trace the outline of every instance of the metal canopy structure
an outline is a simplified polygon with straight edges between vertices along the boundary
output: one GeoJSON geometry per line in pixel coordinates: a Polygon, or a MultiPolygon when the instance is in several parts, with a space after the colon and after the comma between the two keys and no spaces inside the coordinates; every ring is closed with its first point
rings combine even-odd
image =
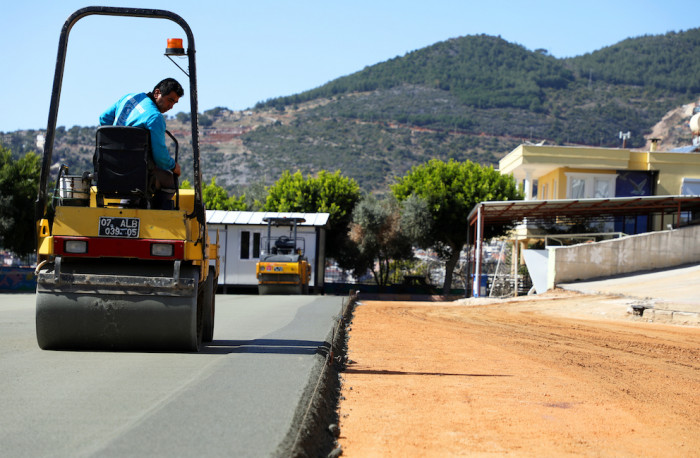
{"type": "Polygon", "coordinates": [[[485,227],[489,225],[512,225],[525,222],[554,222],[569,223],[587,221],[609,220],[614,217],[651,215],[661,215],[662,219],[666,215],[676,215],[676,226],[681,225],[681,215],[687,212],[700,213],[700,196],[643,196],[635,197],[545,200],[510,201],[488,201],[476,205],[468,215],[468,231],[467,242],[469,246],[475,246],[475,290],[480,292],[482,265],[482,249],[485,227]]]}
{"type": "MultiPolygon", "coordinates": [[[[561,218],[573,218],[598,219],[619,216],[629,216],[659,214],[676,214],[678,218],[681,213],[700,210],[700,196],[645,196],[641,197],[631,197],[588,199],[543,200],[513,201],[497,201],[483,202],[474,207],[468,216],[469,226],[475,225],[480,216],[486,224],[511,224],[526,220],[531,221],[555,220],[561,218]]],[[[681,223],[679,218],[676,223],[681,223]]]]}

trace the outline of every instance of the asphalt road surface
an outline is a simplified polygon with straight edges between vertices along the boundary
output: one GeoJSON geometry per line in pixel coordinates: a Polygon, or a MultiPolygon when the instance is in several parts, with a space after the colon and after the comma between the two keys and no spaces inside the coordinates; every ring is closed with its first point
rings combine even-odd
{"type": "Polygon", "coordinates": [[[254,457],[279,455],[295,420],[295,414],[307,386],[313,383],[332,329],[341,312],[343,298],[331,296],[251,296],[217,295],[214,341],[198,353],[138,353],[43,351],[37,346],[34,325],[34,294],[5,294],[0,297],[0,454],[4,456],[169,456],[219,456],[254,457]]]}

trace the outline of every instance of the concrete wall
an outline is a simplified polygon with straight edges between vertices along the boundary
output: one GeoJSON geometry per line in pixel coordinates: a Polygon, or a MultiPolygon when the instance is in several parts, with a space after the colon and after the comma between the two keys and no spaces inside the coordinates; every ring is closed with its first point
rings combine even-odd
{"type": "Polygon", "coordinates": [[[36,290],[36,280],[33,267],[8,267],[2,266],[0,269],[0,291],[28,291],[32,292],[36,290]]]}
{"type": "Polygon", "coordinates": [[[583,244],[566,247],[557,247],[549,248],[548,269],[548,289],[554,288],[559,283],[603,277],[662,268],[674,267],[680,265],[700,262],[700,226],[692,226],[673,230],[648,233],[595,243],[583,244]]]}

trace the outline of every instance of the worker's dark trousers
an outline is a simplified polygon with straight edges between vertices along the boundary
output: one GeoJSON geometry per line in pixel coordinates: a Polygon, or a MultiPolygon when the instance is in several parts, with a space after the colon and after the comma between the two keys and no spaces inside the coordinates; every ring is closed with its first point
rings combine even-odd
{"type": "Polygon", "coordinates": [[[159,209],[169,210],[173,209],[173,205],[174,203],[172,199],[176,191],[177,185],[174,174],[170,171],[164,170],[156,167],[153,172],[156,180],[156,192],[155,192],[152,204],[152,208],[159,209]]]}

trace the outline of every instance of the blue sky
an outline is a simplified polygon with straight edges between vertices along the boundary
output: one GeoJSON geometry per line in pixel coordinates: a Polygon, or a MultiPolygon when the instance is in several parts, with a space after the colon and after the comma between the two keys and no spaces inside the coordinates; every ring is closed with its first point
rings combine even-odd
{"type": "MultiPolygon", "coordinates": [[[[482,33],[497,36],[532,49],[544,48],[557,57],[577,56],[608,46],[630,37],[661,34],[697,27],[697,0],[590,0],[586,2],[565,0],[495,1],[450,0],[352,1],[322,0],[269,1],[149,0],[118,2],[107,0],[91,2],[68,0],[7,0],[0,9],[0,40],[4,54],[0,71],[0,132],[46,128],[58,40],[63,23],[74,10],[93,4],[166,9],[181,15],[189,24],[195,36],[200,112],[219,106],[239,110],[253,106],[258,101],[305,91],[363,68],[451,38],[482,33]]],[[[184,83],[187,78],[162,55],[168,37],[185,37],[178,26],[170,21],[90,16],[79,21],[71,31],[58,122],[67,127],[96,125],[98,115],[124,93],[150,90],[158,80],[171,75],[184,83]]],[[[168,115],[189,110],[189,97],[184,97],[168,115]]]]}

